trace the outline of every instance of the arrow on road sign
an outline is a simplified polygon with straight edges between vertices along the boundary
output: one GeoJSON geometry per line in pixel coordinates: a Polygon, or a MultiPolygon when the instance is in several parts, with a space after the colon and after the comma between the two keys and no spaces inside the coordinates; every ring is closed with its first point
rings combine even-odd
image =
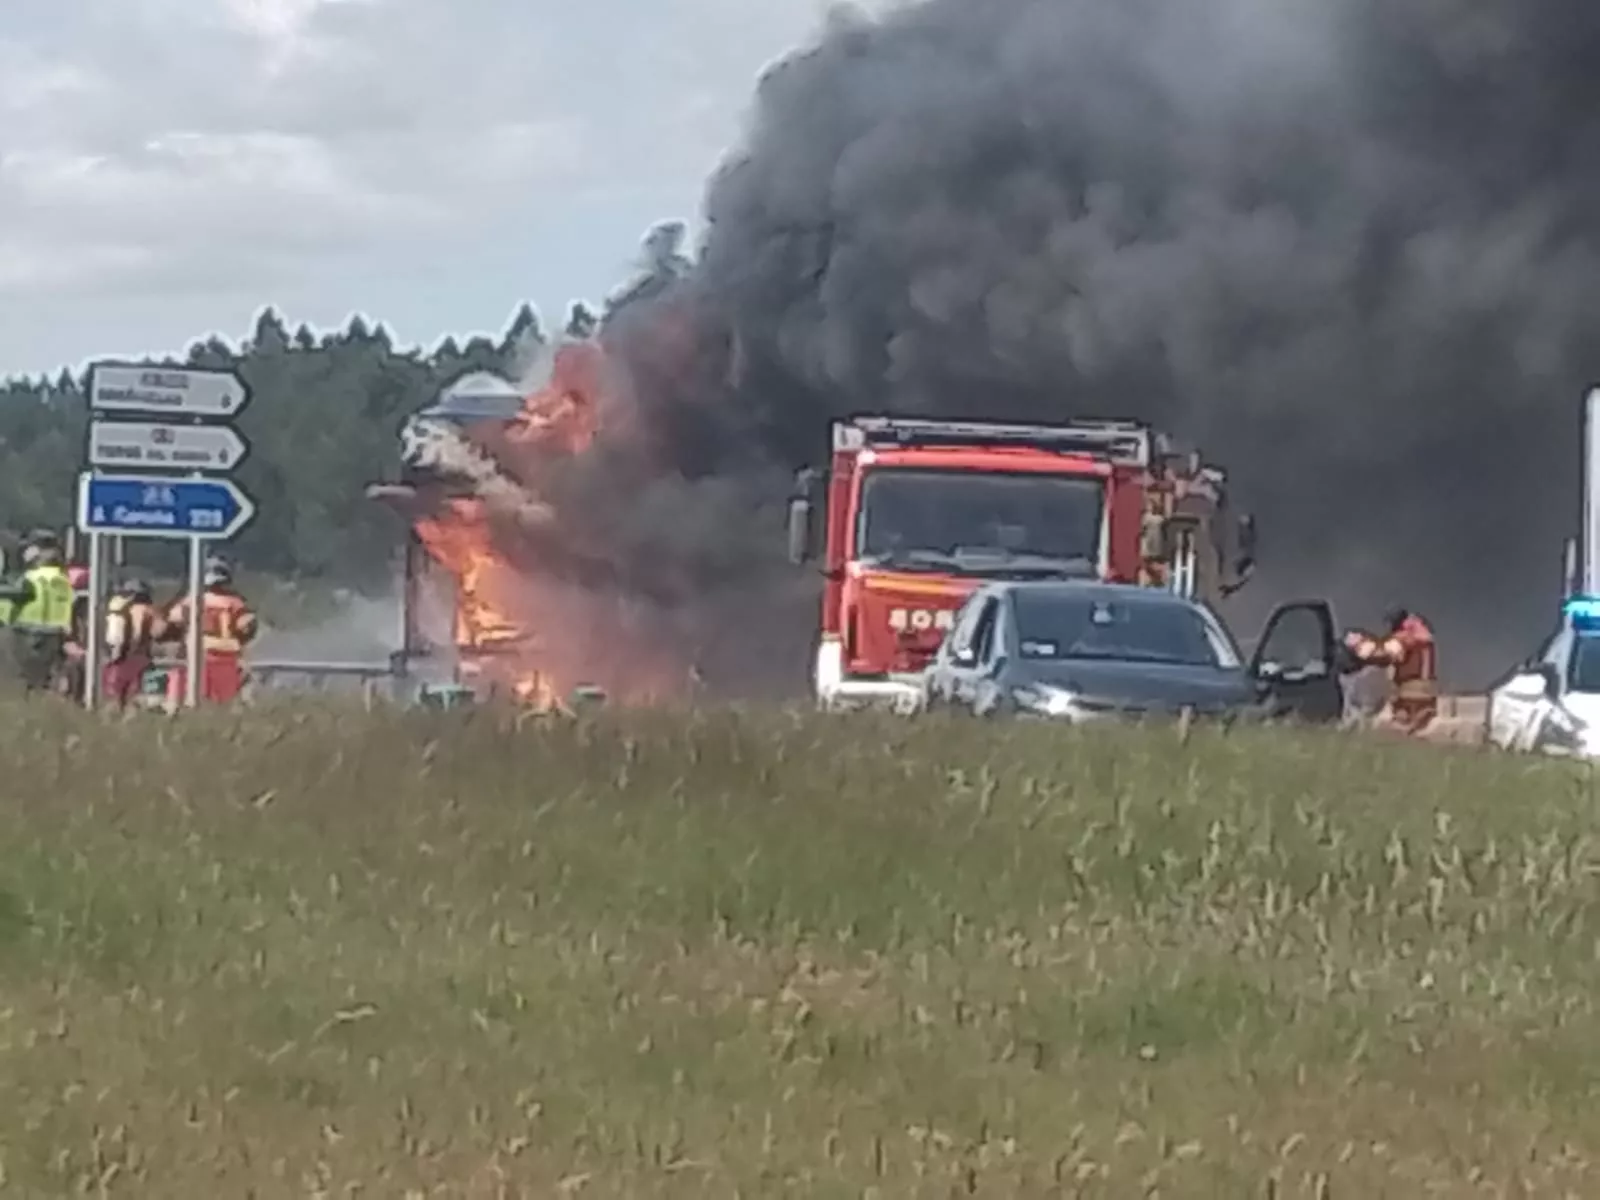
{"type": "Polygon", "coordinates": [[[252,500],[230,479],[190,479],[156,476],[101,476],[86,472],[79,477],[78,526],[84,532],[172,539],[197,538],[221,540],[233,537],[247,525],[256,513],[252,500]]]}
{"type": "Polygon", "coordinates": [[[111,364],[97,364],[91,368],[90,389],[90,408],[97,412],[152,413],[194,417],[221,417],[237,415],[250,400],[249,389],[232,371],[111,364]]]}
{"type": "Polygon", "coordinates": [[[236,431],[229,426],[177,425],[149,422],[115,422],[97,421],[90,424],[88,466],[128,469],[146,467],[194,471],[228,471],[236,468],[248,452],[248,445],[236,431]]]}

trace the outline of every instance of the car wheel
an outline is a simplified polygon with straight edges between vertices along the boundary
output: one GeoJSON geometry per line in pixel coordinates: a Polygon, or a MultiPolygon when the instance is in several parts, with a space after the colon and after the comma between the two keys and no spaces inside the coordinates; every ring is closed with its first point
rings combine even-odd
{"type": "Polygon", "coordinates": [[[974,714],[982,718],[989,719],[997,719],[1013,714],[1014,706],[1009,703],[1009,697],[997,689],[989,688],[974,704],[974,714]]]}

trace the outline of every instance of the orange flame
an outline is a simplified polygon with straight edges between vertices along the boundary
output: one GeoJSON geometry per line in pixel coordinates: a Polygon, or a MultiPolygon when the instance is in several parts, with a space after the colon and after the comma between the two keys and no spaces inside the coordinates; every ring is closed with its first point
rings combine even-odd
{"type": "MultiPolygon", "coordinates": [[[[509,557],[497,541],[487,504],[478,498],[453,498],[443,502],[432,515],[415,520],[416,533],[430,556],[455,578],[457,586],[455,642],[463,674],[508,691],[518,702],[543,710],[561,707],[561,697],[580,684],[599,682],[620,699],[635,702],[659,701],[679,692],[689,673],[648,632],[629,627],[626,612],[600,598],[579,594],[541,575],[536,554],[509,557]]],[[[604,363],[597,343],[571,342],[556,349],[548,383],[524,399],[522,411],[508,426],[485,436],[498,462],[534,494],[540,461],[583,454],[601,434],[604,363]]]]}
{"type": "Polygon", "coordinates": [[[587,450],[599,435],[604,366],[598,345],[590,342],[569,342],[558,347],[554,355],[549,379],[545,385],[525,398],[521,415],[506,432],[506,439],[511,445],[571,456],[587,450]]]}
{"type": "Polygon", "coordinates": [[[494,587],[500,574],[509,569],[492,544],[488,523],[480,501],[458,498],[447,501],[443,513],[416,521],[417,534],[430,554],[456,578],[459,594],[453,638],[459,649],[471,651],[487,650],[522,638],[523,632],[516,622],[509,618],[494,598],[494,587]]]}

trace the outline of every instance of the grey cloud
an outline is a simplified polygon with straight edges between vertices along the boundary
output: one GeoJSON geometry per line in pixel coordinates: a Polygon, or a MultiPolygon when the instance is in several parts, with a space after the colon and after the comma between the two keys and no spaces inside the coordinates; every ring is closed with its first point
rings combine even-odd
{"type": "MultiPolygon", "coordinates": [[[[507,238],[561,235],[527,228],[522,215],[535,194],[553,212],[552,196],[665,180],[692,187],[717,149],[717,113],[727,137],[761,56],[722,49],[757,43],[781,50],[792,30],[769,14],[709,37],[692,1],[665,14],[644,0],[616,0],[581,10],[523,0],[253,0],[252,20],[238,20],[244,0],[87,0],[54,7],[16,0],[24,14],[0,35],[0,237],[30,247],[25,262],[0,277],[64,293],[82,286],[242,286],[255,278],[265,293],[284,274],[325,272],[338,257],[445,240],[460,227],[504,226],[507,238]],[[61,266],[41,282],[36,263],[52,253],[61,266]]],[[[618,248],[596,247],[596,259],[616,259],[618,248]]]]}

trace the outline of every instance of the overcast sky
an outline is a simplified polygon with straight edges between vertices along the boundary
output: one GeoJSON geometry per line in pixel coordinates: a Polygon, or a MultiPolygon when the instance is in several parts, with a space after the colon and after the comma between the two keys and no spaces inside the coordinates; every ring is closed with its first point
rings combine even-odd
{"type": "Polygon", "coordinates": [[[99,356],[181,350],[198,334],[244,335],[260,305],[273,302],[291,322],[342,323],[353,310],[384,320],[402,342],[432,342],[446,332],[498,331],[525,297],[554,325],[572,297],[598,299],[625,274],[645,228],[656,219],[697,217],[703,178],[737,135],[758,72],[819,27],[824,0],[84,0],[0,0],[0,374],[49,372],[99,356]]]}

